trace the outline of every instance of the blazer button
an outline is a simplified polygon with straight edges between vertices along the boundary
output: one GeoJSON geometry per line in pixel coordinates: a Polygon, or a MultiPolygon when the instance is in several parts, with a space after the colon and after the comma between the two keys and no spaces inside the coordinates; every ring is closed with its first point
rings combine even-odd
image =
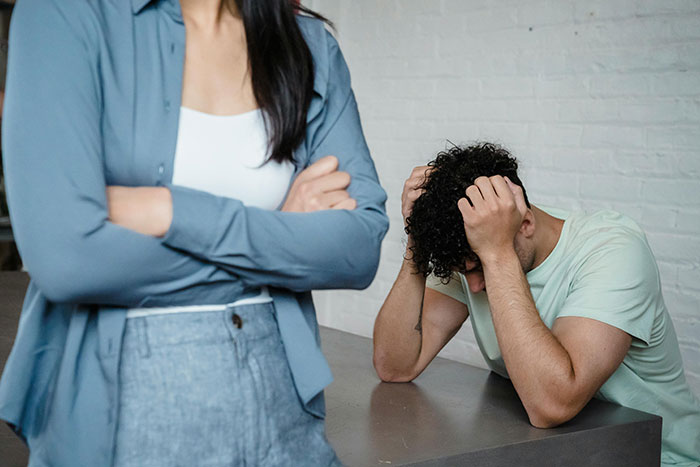
{"type": "Polygon", "coordinates": [[[171,107],[171,103],[170,100],[166,100],[164,103],[164,108],[166,112],[169,112],[171,107]]]}

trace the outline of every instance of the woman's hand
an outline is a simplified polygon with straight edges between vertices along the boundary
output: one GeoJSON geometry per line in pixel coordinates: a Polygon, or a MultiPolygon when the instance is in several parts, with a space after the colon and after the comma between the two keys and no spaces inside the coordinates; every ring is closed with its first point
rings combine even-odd
{"type": "Polygon", "coordinates": [[[350,185],[351,178],[349,173],[338,171],[338,159],[334,156],[325,156],[303,170],[292,184],[286,200],[280,210],[290,212],[311,212],[330,209],[341,209],[352,210],[356,208],[357,202],[350,197],[346,189],[350,185]]]}
{"type": "Polygon", "coordinates": [[[107,197],[109,220],[113,223],[145,235],[160,237],[164,236],[170,227],[172,220],[172,198],[169,190],[164,187],[138,187],[108,186],[106,191],[107,197]]]}

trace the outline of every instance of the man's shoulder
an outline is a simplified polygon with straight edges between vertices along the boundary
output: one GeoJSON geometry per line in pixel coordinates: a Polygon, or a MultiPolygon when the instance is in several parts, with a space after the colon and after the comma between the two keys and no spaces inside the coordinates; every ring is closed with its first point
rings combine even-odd
{"type": "Polygon", "coordinates": [[[619,229],[622,231],[628,231],[633,234],[643,233],[641,227],[630,217],[622,213],[612,210],[607,209],[590,212],[583,212],[578,214],[582,222],[586,224],[593,229],[597,229],[604,231],[611,229],[619,229]]]}
{"type": "Polygon", "coordinates": [[[646,237],[641,227],[630,217],[617,211],[605,209],[607,210],[564,212],[566,216],[555,216],[566,219],[563,233],[570,248],[580,249],[586,247],[594,247],[602,242],[625,241],[636,243],[641,241],[646,243],[646,237]]]}
{"type": "Polygon", "coordinates": [[[652,250],[642,229],[633,219],[626,215],[612,210],[601,210],[589,213],[581,212],[573,213],[567,221],[571,222],[568,241],[569,245],[569,253],[581,274],[588,274],[596,270],[605,269],[618,276],[632,276],[641,279],[646,276],[650,282],[655,282],[658,278],[658,270],[652,250]]]}

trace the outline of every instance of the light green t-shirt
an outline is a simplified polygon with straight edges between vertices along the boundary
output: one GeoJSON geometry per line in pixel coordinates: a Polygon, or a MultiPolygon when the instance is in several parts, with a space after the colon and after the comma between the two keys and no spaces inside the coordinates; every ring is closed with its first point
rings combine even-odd
{"type": "MultiPolygon", "coordinates": [[[[601,211],[593,214],[573,213],[547,208],[547,212],[565,221],[559,241],[545,261],[527,274],[533,298],[544,324],[550,329],[557,318],[567,316],[584,317],[600,321],[625,331],[633,337],[631,346],[622,363],[596,394],[597,398],[658,415],[663,418],[662,441],[662,465],[696,466],[700,465],[700,404],[686,382],[675,331],[663,300],[657,265],[643,232],[634,221],[614,211],[601,211]]],[[[498,344],[485,291],[475,294],[470,292],[463,274],[444,285],[434,276],[428,277],[427,286],[467,305],[478,345],[489,367],[504,377],[508,376],[498,344]]]]}

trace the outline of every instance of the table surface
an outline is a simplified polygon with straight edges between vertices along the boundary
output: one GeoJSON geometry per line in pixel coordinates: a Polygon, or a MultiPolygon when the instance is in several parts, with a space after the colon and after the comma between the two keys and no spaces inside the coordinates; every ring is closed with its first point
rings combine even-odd
{"type": "MultiPolygon", "coordinates": [[[[323,349],[334,372],[335,380],[326,391],[327,413],[326,431],[341,460],[347,465],[447,465],[500,466],[504,465],[585,467],[659,466],[661,422],[659,417],[595,400],[591,401],[577,417],[558,428],[543,430],[532,427],[510,381],[484,370],[444,359],[437,358],[414,383],[381,383],[372,369],[372,340],[323,327],[321,331],[323,349]]],[[[0,370],[4,365],[13,341],[27,280],[26,274],[15,272],[0,272],[0,370]]],[[[0,464],[4,467],[26,466],[27,449],[4,424],[0,424],[0,464]]]]}
{"type": "Polygon", "coordinates": [[[530,425],[525,411],[510,381],[486,370],[437,357],[414,383],[381,383],[372,368],[372,340],[323,327],[321,331],[323,349],[334,372],[335,380],[326,390],[327,410],[327,434],[341,460],[348,465],[458,465],[491,466],[517,465],[522,466],[611,466],[659,466],[661,431],[661,417],[593,399],[572,421],[552,429],[537,429],[530,425]]]}
{"type": "MultiPolygon", "coordinates": [[[[0,272],[0,371],[2,370],[9,355],[16,331],[21,307],[28,282],[28,278],[26,274],[18,272],[0,272]]],[[[24,445],[5,423],[0,422],[0,467],[18,467],[27,465],[27,450],[24,445]]]]}

